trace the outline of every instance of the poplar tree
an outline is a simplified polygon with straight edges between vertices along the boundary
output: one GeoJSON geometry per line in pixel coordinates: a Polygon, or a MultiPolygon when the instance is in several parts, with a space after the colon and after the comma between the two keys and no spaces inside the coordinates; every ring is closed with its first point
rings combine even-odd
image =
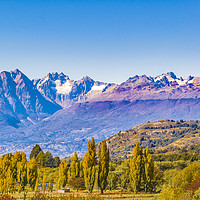
{"type": "Polygon", "coordinates": [[[42,184],[43,192],[45,192],[46,186],[46,171],[44,167],[43,174],[43,179],[42,184]]]}
{"type": "Polygon", "coordinates": [[[42,150],[38,144],[36,144],[33,148],[30,154],[30,159],[34,157],[35,159],[41,150],[42,152],[42,150]]]}
{"type": "Polygon", "coordinates": [[[9,166],[9,168],[6,174],[7,180],[6,181],[7,187],[7,191],[11,193],[15,192],[16,181],[13,176],[12,170],[9,166]]]}
{"type": "Polygon", "coordinates": [[[27,167],[27,171],[28,181],[32,190],[34,190],[36,182],[38,176],[37,167],[37,163],[34,157],[28,161],[27,167]]]}
{"type": "Polygon", "coordinates": [[[25,153],[21,153],[21,161],[17,163],[17,179],[20,183],[21,190],[24,191],[25,187],[27,184],[27,164],[26,155],[25,153]]]}
{"type": "Polygon", "coordinates": [[[106,141],[104,140],[101,144],[100,150],[99,151],[99,155],[98,153],[99,157],[98,170],[98,185],[100,188],[102,195],[108,183],[107,180],[108,175],[109,171],[109,151],[107,147],[106,141]]]}
{"type": "Polygon", "coordinates": [[[96,170],[95,171],[96,159],[95,142],[93,137],[92,136],[92,140],[90,143],[88,140],[88,144],[87,151],[84,157],[83,162],[83,171],[84,175],[85,185],[89,193],[91,193],[93,190],[95,180],[95,176],[96,170]]]}
{"type": "Polygon", "coordinates": [[[60,186],[65,187],[67,183],[68,173],[68,163],[67,165],[66,160],[64,160],[60,162],[59,169],[59,178],[57,186],[59,190],[60,186]]]}
{"type": "Polygon", "coordinates": [[[154,189],[153,188],[152,181],[154,177],[154,161],[150,152],[149,148],[147,147],[144,151],[144,184],[145,192],[151,191],[150,192],[154,189]]]}
{"type": "Polygon", "coordinates": [[[135,147],[134,148],[134,154],[132,159],[130,159],[130,179],[131,185],[135,193],[139,191],[141,187],[141,183],[142,175],[144,170],[143,157],[142,155],[143,151],[142,146],[141,148],[139,142],[137,142],[135,147]]]}
{"type": "Polygon", "coordinates": [[[74,157],[71,158],[71,164],[69,168],[69,174],[68,181],[73,178],[81,177],[80,176],[80,161],[78,160],[78,156],[76,150],[74,153],[74,157]]]}
{"type": "Polygon", "coordinates": [[[48,185],[48,191],[50,192],[51,190],[51,193],[53,189],[52,186],[52,178],[50,178],[48,185]]]}
{"type": "Polygon", "coordinates": [[[42,167],[44,166],[45,162],[44,158],[45,160],[45,155],[43,151],[40,151],[37,156],[36,159],[37,163],[42,167]]]}
{"type": "Polygon", "coordinates": [[[36,180],[35,188],[35,192],[37,192],[38,188],[38,177],[36,180]]]}

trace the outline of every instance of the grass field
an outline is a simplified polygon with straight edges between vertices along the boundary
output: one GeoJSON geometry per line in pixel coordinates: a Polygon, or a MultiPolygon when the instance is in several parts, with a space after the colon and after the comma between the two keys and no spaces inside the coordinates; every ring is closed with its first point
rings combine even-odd
{"type": "MultiPolygon", "coordinates": [[[[60,194],[56,192],[47,192],[44,194],[50,198],[45,198],[48,199],[72,199],[89,200],[100,200],[98,199],[107,200],[116,200],[120,199],[131,200],[151,200],[156,199],[156,196],[158,195],[152,194],[136,194],[128,192],[126,193],[122,193],[118,191],[114,191],[116,192],[106,192],[102,195],[101,195],[97,192],[95,192],[90,195],[89,195],[85,192],[72,192],[64,194],[60,194]]],[[[26,199],[28,200],[33,198],[36,193],[32,192],[30,192],[26,194],[22,193],[17,193],[10,195],[13,197],[17,199],[26,199]]],[[[43,198],[41,198],[41,200],[45,199],[43,198]]],[[[39,197],[38,199],[40,199],[39,197]]]]}

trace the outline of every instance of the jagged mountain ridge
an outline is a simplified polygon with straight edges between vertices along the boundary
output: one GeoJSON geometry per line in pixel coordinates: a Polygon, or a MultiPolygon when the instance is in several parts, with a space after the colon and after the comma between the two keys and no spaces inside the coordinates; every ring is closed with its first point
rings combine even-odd
{"type": "Polygon", "coordinates": [[[16,70],[9,72],[4,72],[6,71],[0,73],[0,103],[2,122],[15,126],[18,124],[25,122],[31,122],[31,123],[39,121],[51,115],[62,107],[58,105],[46,100],[41,94],[35,87],[30,79],[18,70],[16,70]]]}
{"type": "Polygon", "coordinates": [[[107,91],[110,87],[116,85],[114,84],[109,84],[97,81],[95,81],[89,77],[88,76],[84,77],[80,80],[76,81],[74,80],[70,80],[68,76],[67,76],[62,73],[58,74],[59,73],[49,73],[48,75],[41,79],[36,79],[34,80],[34,84],[43,96],[47,99],[60,105],[64,107],[67,107],[77,102],[82,102],[87,101],[89,96],[91,95],[95,96],[103,93],[107,91]]]}
{"type": "Polygon", "coordinates": [[[198,111],[200,108],[200,101],[199,97],[200,91],[200,78],[191,76],[186,79],[178,78],[172,72],[155,77],[149,77],[145,75],[132,77],[119,85],[115,84],[99,82],[94,80],[89,77],[85,77],[77,81],[71,80],[68,76],[61,73],[50,73],[44,78],[31,80],[18,70],[10,72],[0,72],[0,128],[1,138],[0,153],[2,154],[19,150],[29,153],[34,144],[39,143],[45,150],[49,150],[56,155],[68,156],[76,150],[82,155],[86,149],[87,140],[94,136],[97,141],[103,140],[121,130],[125,130],[138,124],[148,121],[153,121],[163,119],[173,119],[177,120],[184,119],[200,119],[200,115],[198,111]]]}
{"type": "Polygon", "coordinates": [[[119,101],[124,100],[128,101],[154,99],[170,99],[193,98],[200,98],[200,78],[190,76],[186,79],[181,78],[177,78],[173,71],[156,77],[149,77],[145,75],[131,77],[126,81],[118,85],[111,83],[106,83],[95,81],[89,77],[85,77],[78,81],[70,80],[69,77],[63,74],[54,73],[50,74],[43,78],[38,80],[34,80],[34,83],[43,96],[47,99],[57,103],[63,107],[67,107],[77,102],[81,103],[87,101],[119,101]]]}

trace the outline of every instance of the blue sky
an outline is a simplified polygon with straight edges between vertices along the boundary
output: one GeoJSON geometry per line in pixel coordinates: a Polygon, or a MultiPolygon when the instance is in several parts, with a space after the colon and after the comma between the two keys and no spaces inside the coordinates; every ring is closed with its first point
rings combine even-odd
{"type": "Polygon", "coordinates": [[[88,75],[96,80],[119,83],[126,80],[129,76],[145,74],[155,76],[170,71],[174,71],[177,75],[185,78],[189,75],[200,76],[200,0],[129,0],[75,0],[69,1],[65,0],[8,0],[0,0],[0,71],[5,70],[9,71],[19,67],[29,78],[44,77],[49,72],[63,72],[76,80],[88,75]]]}

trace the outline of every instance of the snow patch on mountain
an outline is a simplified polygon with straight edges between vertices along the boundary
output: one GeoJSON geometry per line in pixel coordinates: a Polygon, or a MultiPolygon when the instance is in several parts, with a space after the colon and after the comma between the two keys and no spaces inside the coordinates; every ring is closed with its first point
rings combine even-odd
{"type": "Polygon", "coordinates": [[[106,86],[107,85],[94,85],[91,90],[96,91],[103,91],[106,86]]]}
{"type": "Polygon", "coordinates": [[[166,78],[167,79],[169,83],[177,83],[177,85],[182,86],[195,82],[193,81],[193,77],[189,77],[188,79],[183,79],[181,76],[180,78],[176,77],[176,75],[172,72],[168,72],[168,73],[160,75],[154,78],[154,82],[158,82],[162,80],[164,78],[166,78]]]}
{"type": "Polygon", "coordinates": [[[28,120],[33,124],[37,124],[29,117],[27,117],[27,121],[28,120]]]}
{"type": "Polygon", "coordinates": [[[55,81],[56,87],[55,86],[56,89],[58,94],[64,94],[62,95],[69,94],[72,89],[72,85],[68,79],[63,85],[61,82],[61,80],[57,80],[55,81]]]}

